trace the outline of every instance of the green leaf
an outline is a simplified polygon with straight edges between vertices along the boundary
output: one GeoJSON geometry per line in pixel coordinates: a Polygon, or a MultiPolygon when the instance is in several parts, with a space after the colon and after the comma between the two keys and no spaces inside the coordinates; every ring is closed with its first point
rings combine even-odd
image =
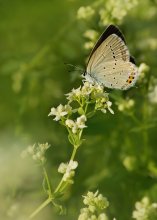
{"type": "Polygon", "coordinates": [[[86,117],[89,118],[93,117],[94,116],[96,112],[94,111],[90,111],[92,112],[87,113],[86,117]]]}
{"type": "Polygon", "coordinates": [[[84,113],[84,111],[82,107],[78,108],[78,113],[81,115],[85,114],[84,113]]]}
{"type": "Polygon", "coordinates": [[[73,145],[75,145],[75,138],[72,138],[72,137],[69,133],[68,138],[69,142],[73,145]]]}
{"type": "Polygon", "coordinates": [[[49,195],[49,191],[47,185],[47,183],[45,178],[44,176],[42,184],[44,192],[49,195]]]}

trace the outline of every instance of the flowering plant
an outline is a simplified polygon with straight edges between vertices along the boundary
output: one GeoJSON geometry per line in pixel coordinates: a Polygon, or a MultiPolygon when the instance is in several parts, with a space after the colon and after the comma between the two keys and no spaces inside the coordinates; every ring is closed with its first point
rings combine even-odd
{"type": "MultiPolygon", "coordinates": [[[[87,123],[88,119],[92,117],[97,111],[101,111],[103,113],[107,113],[108,110],[111,114],[115,114],[114,113],[111,107],[112,103],[109,99],[108,94],[105,92],[103,87],[98,84],[93,84],[88,82],[84,82],[83,85],[76,89],[72,89],[70,93],[66,94],[67,103],[64,105],[61,104],[57,107],[52,107],[50,112],[48,116],[52,116],[54,120],[60,122],[60,124],[66,128],[68,135],[68,139],[73,147],[73,150],[69,162],[65,163],[61,163],[58,168],[58,172],[63,175],[55,190],[53,190],[45,167],[46,158],[45,160],[45,151],[51,146],[47,143],[45,144],[41,144],[30,146],[23,153],[24,157],[27,153],[28,154],[32,155],[32,158],[40,163],[43,168],[44,178],[44,188],[46,193],[48,197],[46,201],[29,216],[32,218],[43,208],[50,203],[59,208],[61,213],[63,210],[60,204],[56,203],[56,199],[64,194],[69,186],[74,183],[75,170],[78,166],[78,162],[75,160],[75,156],[79,147],[81,146],[84,140],[82,136],[84,128],[87,128],[87,123]]],[[[99,200],[102,200],[101,195],[99,195],[99,200]]],[[[94,193],[94,197],[96,197],[98,193],[94,193]]],[[[79,219],[83,219],[80,216],[79,219]]]]}

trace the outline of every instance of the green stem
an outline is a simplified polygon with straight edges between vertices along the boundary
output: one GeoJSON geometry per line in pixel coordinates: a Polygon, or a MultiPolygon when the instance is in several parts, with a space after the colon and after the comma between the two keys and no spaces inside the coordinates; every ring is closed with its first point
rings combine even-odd
{"type": "Polygon", "coordinates": [[[45,168],[46,167],[43,167],[44,177],[45,177],[48,188],[49,196],[52,196],[52,192],[51,188],[50,183],[47,172],[45,168]]]}
{"type": "MultiPolygon", "coordinates": [[[[37,214],[45,207],[51,202],[53,202],[53,201],[59,192],[65,190],[65,189],[69,184],[63,180],[64,174],[61,180],[58,185],[54,191],[55,192],[52,192],[50,183],[47,172],[45,168],[46,167],[43,167],[44,177],[45,177],[49,192],[49,196],[47,200],[42,203],[30,216],[29,219],[31,219],[37,214]]],[[[73,149],[72,154],[69,161],[74,160],[77,150],[79,146],[80,145],[74,145],[73,149]]],[[[84,113],[86,114],[88,106],[88,104],[85,105],[84,113]]],[[[79,134],[79,140],[80,140],[82,135],[83,129],[82,129],[79,134]]],[[[68,130],[69,134],[73,140],[73,136],[69,128],[68,130]]]]}
{"type": "Polygon", "coordinates": [[[74,147],[70,160],[74,160],[75,154],[76,156],[77,148],[79,147],[74,146],[74,147]]]}
{"type": "MultiPolygon", "coordinates": [[[[63,176],[61,180],[59,183],[54,192],[54,194],[57,194],[62,187],[63,183],[64,185],[63,176]]],[[[76,154],[78,147],[76,146],[74,146],[72,154],[69,161],[74,160],[74,158],[76,154]]]]}
{"type": "Polygon", "coordinates": [[[50,198],[50,197],[42,203],[29,217],[29,219],[31,219],[37,214],[45,207],[51,202],[52,202],[53,198],[50,198]]]}

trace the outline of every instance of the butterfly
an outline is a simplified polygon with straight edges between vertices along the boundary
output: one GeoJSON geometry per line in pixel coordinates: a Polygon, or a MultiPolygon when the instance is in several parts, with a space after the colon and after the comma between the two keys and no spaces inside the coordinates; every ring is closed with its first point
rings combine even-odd
{"type": "Polygon", "coordinates": [[[110,25],[102,34],[92,50],[87,63],[86,71],[84,76],[85,80],[93,83],[97,83],[106,87],[116,89],[126,90],[134,85],[138,77],[138,71],[134,59],[130,54],[125,41],[124,37],[119,29],[115,25],[110,25]]]}

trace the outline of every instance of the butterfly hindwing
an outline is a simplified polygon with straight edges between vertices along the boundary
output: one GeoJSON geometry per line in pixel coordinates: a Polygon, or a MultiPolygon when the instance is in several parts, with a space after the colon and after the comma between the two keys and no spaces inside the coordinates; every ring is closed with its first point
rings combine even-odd
{"type": "Polygon", "coordinates": [[[94,77],[98,83],[99,83],[109,88],[112,88],[125,90],[133,86],[137,79],[137,70],[136,66],[132,63],[128,61],[127,62],[119,61],[117,62],[117,66],[116,68],[112,67],[114,66],[114,62],[112,62],[108,63],[108,65],[107,69],[104,69],[102,65],[98,69],[94,70],[96,71],[94,77]]]}

